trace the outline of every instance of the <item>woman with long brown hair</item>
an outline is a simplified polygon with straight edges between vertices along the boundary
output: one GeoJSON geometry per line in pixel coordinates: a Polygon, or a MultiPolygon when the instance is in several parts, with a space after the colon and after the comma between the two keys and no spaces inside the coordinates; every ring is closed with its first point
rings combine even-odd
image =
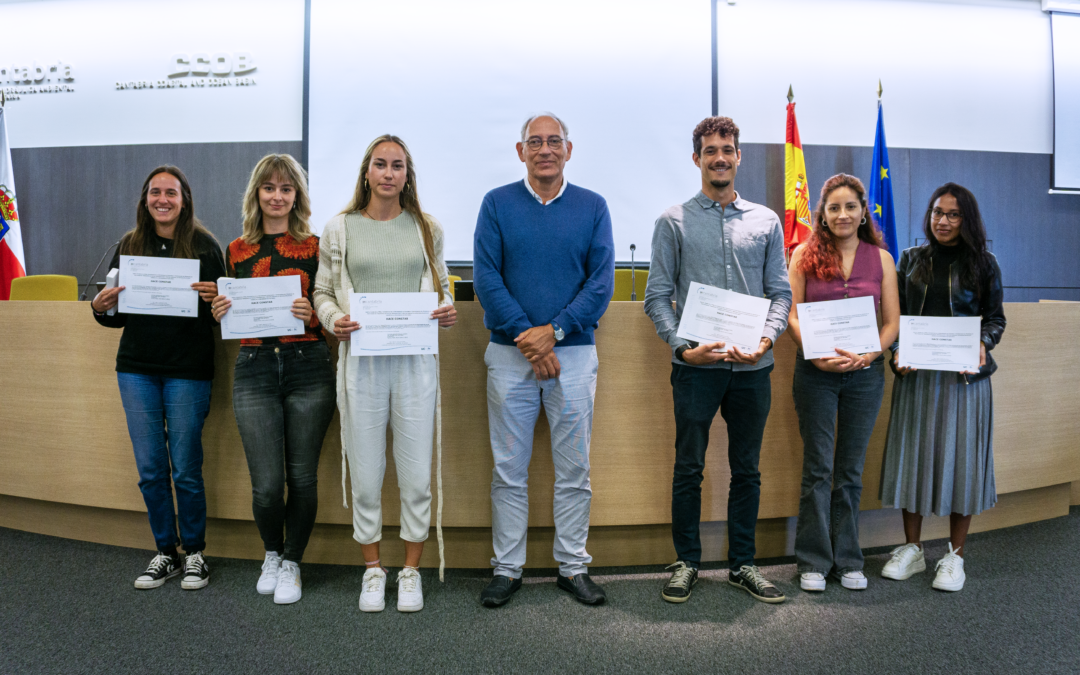
{"type": "MultiPolygon", "coordinates": [[[[208,304],[200,302],[197,318],[134,314],[106,314],[117,305],[122,287],[101,291],[91,303],[96,321],[103,326],[123,329],[116,361],[117,378],[140,478],[140,485],[158,551],[145,572],[136,579],[135,588],[146,589],[160,587],[166,580],[183,573],[182,589],[198,589],[208,585],[209,570],[202,553],[205,547],[206,503],[202,474],[202,427],[209,410],[210,387],[214,376],[214,322],[208,304]],[[176,548],[182,545],[186,556],[182,558],[176,548]]],[[[216,293],[216,280],[225,274],[220,246],[194,215],[194,204],[188,180],[181,170],[173,166],[162,166],[152,170],[144,183],[137,206],[136,227],[124,235],[110,266],[118,269],[120,255],[199,259],[199,282],[191,285],[207,303],[216,293]]]]}
{"type": "Polygon", "coordinates": [[[867,588],[858,533],[863,467],[870,437],[880,410],[884,388],[884,359],[881,351],[860,354],[837,348],[835,357],[808,359],[802,354],[798,304],[873,296],[881,346],[892,344],[898,334],[900,317],[896,269],[869,212],[864,186],[856,177],[840,173],[825,181],[813,219],[814,229],[809,239],[794,252],[789,269],[793,300],[789,320],[789,333],[799,347],[793,382],[793,394],[804,450],[800,505],[794,546],[802,590],[825,591],[826,577],[833,573],[844,588],[859,590],[867,588]]]}
{"type": "Polygon", "coordinates": [[[902,581],[927,569],[921,541],[921,527],[924,515],[950,516],[949,551],[937,562],[933,589],[956,592],[965,586],[964,549],[972,516],[994,506],[997,500],[993,456],[993,407],[991,377],[998,367],[989,352],[999,343],[1005,328],[1002,275],[994,255],[987,248],[986,232],[976,198],[968,189],[954,183],[946,183],[932,193],[924,215],[924,245],[903,250],[898,267],[900,305],[905,316],[981,317],[980,363],[978,371],[966,373],[899,367],[898,356],[904,345],[894,344],[892,366],[896,375],[892,392],[891,413],[882,467],[881,498],[883,507],[901,508],[906,543],[894,550],[881,576],[902,581]]]}
{"type": "Polygon", "coordinates": [[[382,534],[381,490],[386,464],[386,425],[393,427],[393,449],[401,501],[400,536],[405,544],[405,566],[398,575],[398,611],[419,611],[424,605],[418,566],[430,526],[432,440],[439,420],[438,359],[430,355],[351,356],[348,335],[361,327],[350,316],[349,293],[436,292],[439,308],[431,315],[443,327],[451,327],[456,321],[442,249],[442,228],[436,220],[421,210],[413,161],[402,139],[388,134],[373,140],[365,154],[352,201],[324,228],[314,299],[319,321],[332,329],[340,342],[337,378],[337,399],[341,423],[344,480],[346,458],[352,483],[354,538],[360,543],[366,566],[359,604],[362,611],[377,612],[385,607],[386,572],[379,557],[382,534]]]}
{"type": "MultiPolygon", "coordinates": [[[[276,604],[292,604],[302,598],[299,566],[318,514],[317,473],[323,441],[335,408],[335,375],[326,341],[311,301],[319,260],[319,239],[308,227],[311,212],[305,171],[291,155],[270,154],[261,159],[252,172],[243,201],[243,233],[226,248],[226,264],[231,278],[298,276],[301,296],[293,301],[291,313],[305,323],[303,334],[242,340],[234,370],[233,407],[251,476],[253,516],[264,544],[265,557],[256,587],[259,593],[273,596],[276,604]]],[[[215,319],[220,321],[232,304],[225,295],[217,295],[212,306],[215,319]]]]}

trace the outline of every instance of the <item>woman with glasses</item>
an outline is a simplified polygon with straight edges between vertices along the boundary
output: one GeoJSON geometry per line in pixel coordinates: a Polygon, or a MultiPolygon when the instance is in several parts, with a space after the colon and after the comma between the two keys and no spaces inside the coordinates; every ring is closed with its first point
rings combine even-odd
{"type": "Polygon", "coordinates": [[[969,190],[950,182],[933,192],[924,219],[925,245],[903,251],[898,267],[901,313],[909,316],[981,317],[980,370],[966,373],[900,368],[897,358],[904,345],[894,343],[892,366],[896,375],[882,472],[881,495],[883,506],[902,509],[906,543],[894,550],[881,576],[901,581],[927,569],[920,538],[924,515],[950,516],[949,552],[937,563],[933,588],[945,591],[960,591],[965,583],[964,545],[972,516],[996,504],[993,453],[993,403],[990,377],[998,367],[989,353],[1000,340],[1005,327],[1002,277],[995,256],[987,250],[985,230],[976,199],[969,190]]]}
{"type": "Polygon", "coordinates": [[[802,484],[795,545],[801,588],[807,591],[825,591],[827,575],[834,574],[844,588],[859,590],[867,588],[858,531],[863,469],[867,448],[881,405],[884,389],[884,359],[880,351],[859,354],[838,348],[832,357],[808,359],[802,355],[798,304],[871,296],[880,321],[880,345],[891,345],[896,338],[900,319],[896,268],[868,211],[864,186],[856,177],[840,173],[825,181],[813,220],[814,229],[807,241],[794,252],[788,272],[793,295],[788,331],[799,347],[792,391],[804,446],[802,484]]]}
{"type": "Polygon", "coordinates": [[[409,613],[423,609],[422,586],[418,568],[430,525],[432,443],[440,405],[437,357],[430,355],[352,356],[349,335],[362,327],[350,315],[349,293],[435,292],[439,307],[430,315],[443,327],[453,326],[457,316],[450,297],[441,224],[421,210],[413,161],[404,141],[393,135],[376,137],[366,150],[351,203],[324,230],[314,298],[315,309],[323,325],[331,327],[340,342],[337,378],[337,400],[341,423],[344,480],[346,458],[352,485],[354,537],[360,544],[366,567],[358,607],[367,613],[385,609],[386,570],[381,566],[382,511],[381,506],[382,484],[386,466],[386,428],[388,421],[393,430],[393,451],[400,493],[400,536],[405,546],[405,565],[398,575],[397,610],[409,613]]]}
{"type": "Polygon", "coordinates": [[[181,587],[188,590],[204,588],[209,582],[209,567],[205,562],[206,500],[202,473],[203,453],[201,434],[209,406],[214,367],[214,323],[208,303],[216,293],[216,280],[225,273],[220,246],[195,215],[191,189],[185,174],[175,166],[161,166],[149,172],[137,204],[136,227],[124,235],[109,268],[120,267],[120,255],[198,259],[200,281],[191,285],[205,302],[198,302],[198,316],[184,317],[121,313],[107,314],[117,306],[122,287],[102,290],[91,303],[96,321],[103,326],[123,329],[116,359],[117,379],[139,474],[139,483],[158,552],[134,584],[137,589],[158,588],[169,579],[182,574],[181,587]],[[176,549],[181,543],[186,554],[182,557],[176,549]]]}
{"type": "MultiPolygon", "coordinates": [[[[309,228],[310,207],[305,172],[291,155],[271,155],[263,157],[253,170],[243,201],[243,233],[226,248],[228,276],[241,279],[277,276],[298,276],[301,296],[293,301],[291,313],[305,324],[303,335],[243,339],[234,369],[233,407],[251,476],[253,516],[264,544],[265,558],[256,588],[260,594],[273,595],[275,604],[293,604],[302,598],[299,564],[315,524],[318,503],[317,472],[322,445],[335,408],[335,375],[326,341],[310,301],[319,264],[319,239],[309,228]]],[[[220,321],[232,304],[225,295],[217,295],[212,302],[213,317],[220,321]]]]}

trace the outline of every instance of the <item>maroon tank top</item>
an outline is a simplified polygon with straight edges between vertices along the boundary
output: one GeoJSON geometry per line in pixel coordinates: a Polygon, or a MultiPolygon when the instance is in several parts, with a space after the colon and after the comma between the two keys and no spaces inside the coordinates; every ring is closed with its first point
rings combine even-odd
{"type": "Polygon", "coordinates": [[[867,296],[874,297],[875,310],[880,311],[881,286],[883,275],[879,247],[860,240],[855,256],[850,278],[846,280],[841,276],[829,281],[824,281],[816,277],[806,277],[805,302],[817,302],[867,296]]]}

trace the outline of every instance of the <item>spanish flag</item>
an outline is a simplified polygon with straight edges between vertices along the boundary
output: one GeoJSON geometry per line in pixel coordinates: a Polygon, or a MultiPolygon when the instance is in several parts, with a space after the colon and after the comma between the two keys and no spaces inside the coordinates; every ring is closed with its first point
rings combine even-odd
{"type": "Polygon", "coordinates": [[[784,226],[785,252],[789,256],[795,247],[807,240],[812,230],[810,215],[808,191],[805,163],[795,115],[795,104],[792,102],[787,105],[787,115],[785,153],[785,222],[784,226]]]}

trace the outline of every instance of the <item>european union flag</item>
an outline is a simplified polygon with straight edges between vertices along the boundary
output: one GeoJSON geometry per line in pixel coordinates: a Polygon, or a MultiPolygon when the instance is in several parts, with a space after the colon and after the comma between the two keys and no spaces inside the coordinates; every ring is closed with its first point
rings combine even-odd
{"type": "Polygon", "coordinates": [[[886,245],[895,262],[899,258],[897,240],[892,186],[883,119],[883,110],[879,99],[877,125],[872,164],[872,174],[868,184],[869,194],[868,200],[870,210],[881,231],[886,245]]]}

